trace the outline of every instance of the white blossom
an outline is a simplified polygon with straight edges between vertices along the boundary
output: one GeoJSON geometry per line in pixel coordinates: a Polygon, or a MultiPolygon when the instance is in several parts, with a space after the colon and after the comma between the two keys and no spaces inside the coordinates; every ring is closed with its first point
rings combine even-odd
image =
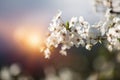
{"type": "Polygon", "coordinates": [[[99,42],[102,43],[104,43],[108,49],[109,50],[111,51],[115,49],[117,50],[119,49],[120,51],[119,45],[120,47],[120,17],[116,16],[115,14],[111,14],[110,9],[108,10],[107,11],[104,19],[93,25],[91,25],[86,21],[85,21],[83,17],[80,16],[79,18],[75,17],[72,17],[70,21],[66,23],[63,21],[61,16],[62,12],[60,10],[59,12],[53,19],[48,28],[50,32],[50,34],[47,39],[46,42],[46,48],[44,52],[46,56],[44,56],[48,59],[51,53],[51,46],[52,46],[56,48],[60,45],[61,48],[60,53],[63,55],[67,55],[67,50],[74,46],[78,47],[81,46],[85,47],[86,49],[91,50],[93,46],[99,42]]]}
{"type": "Polygon", "coordinates": [[[68,53],[64,50],[60,50],[60,52],[61,54],[66,56],[67,54],[68,53]]]}
{"type": "Polygon", "coordinates": [[[86,47],[86,49],[91,50],[92,49],[92,45],[91,44],[87,44],[86,47]]]}
{"type": "Polygon", "coordinates": [[[77,17],[72,17],[69,23],[70,27],[69,25],[70,28],[75,26],[77,22],[77,17]]]}
{"type": "Polygon", "coordinates": [[[49,58],[51,53],[49,49],[48,48],[44,51],[45,55],[45,58],[49,58]]]}

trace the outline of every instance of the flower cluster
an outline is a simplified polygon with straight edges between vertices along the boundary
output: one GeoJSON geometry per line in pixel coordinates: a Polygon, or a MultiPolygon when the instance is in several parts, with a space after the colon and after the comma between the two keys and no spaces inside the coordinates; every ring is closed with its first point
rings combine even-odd
{"type": "Polygon", "coordinates": [[[91,50],[92,46],[98,43],[103,43],[107,46],[110,51],[113,49],[120,49],[118,46],[120,46],[120,18],[114,14],[111,14],[109,9],[106,13],[104,20],[101,21],[94,25],[90,25],[87,21],[85,21],[83,17],[80,16],[79,18],[75,17],[72,17],[71,20],[65,23],[62,19],[61,16],[62,12],[60,10],[58,13],[52,20],[49,27],[48,28],[50,32],[50,34],[47,39],[46,42],[46,49],[44,51],[46,58],[50,58],[49,57],[51,53],[51,49],[53,48],[57,48],[60,44],[61,49],[60,52],[62,55],[67,55],[67,54],[66,50],[71,48],[71,47],[75,46],[77,47],[82,46],[89,50],[91,50]]]}

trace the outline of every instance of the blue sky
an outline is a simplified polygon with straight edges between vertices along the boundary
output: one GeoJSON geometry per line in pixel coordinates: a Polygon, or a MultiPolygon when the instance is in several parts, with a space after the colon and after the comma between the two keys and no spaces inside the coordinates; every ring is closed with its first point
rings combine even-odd
{"type": "Polygon", "coordinates": [[[36,12],[37,16],[38,14],[41,15],[44,13],[45,13],[51,16],[55,14],[55,13],[58,9],[62,10],[64,15],[65,19],[68,19],[73,16],[81,16],[79,15],[86,17],[87,20],[92,21],[89,19],[93,19],[93,20],[98,17],[97,16],[94,12],[93,9],[93,0],[1,0],[0,3],[0,17],[3,18],[12,18],[17,17],[17,18],[21,15],[28,14],[32,12],[36,12]],[[41,14],[38,13],[41,12],[41,14]],[[93,17],[95,18],[92,18],[93,17]]]}

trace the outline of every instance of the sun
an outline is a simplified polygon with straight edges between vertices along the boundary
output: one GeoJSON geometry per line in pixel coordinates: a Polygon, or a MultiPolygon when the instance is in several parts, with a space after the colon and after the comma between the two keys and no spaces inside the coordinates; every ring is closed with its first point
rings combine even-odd
{"type": "Polygon", "coordinates": [[[28,29],[24,28],[17,28],[15,31],[14,36],[15,34],[15,39],[20,46],[22,46],[22,48],[29,49],[27,50],[39,49],[40,48],[42,43],[43,43],[44,39],[42,34],[41,36],[41,31],[36,30],[38,29],[34,29],[26,28],[28,29]],[[33,49],[31,49],[31,48],[32,48],[33,49]]]}
{"type": "Polygon", "coordinates": [[[40,40],[40,35],[36,34],[29,34],[27,38],[27,41],[25,42],[27,42],[29,46],[34,47],[38,47],[40,44],[41,38],[40,40]]]}

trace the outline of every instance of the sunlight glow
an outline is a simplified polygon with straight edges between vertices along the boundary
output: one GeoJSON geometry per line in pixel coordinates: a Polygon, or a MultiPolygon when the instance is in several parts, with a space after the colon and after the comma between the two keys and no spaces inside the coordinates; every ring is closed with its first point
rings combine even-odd
{"type": "Polygon", "coordinates": [[[44,42],[41,41],[45,41],[42,39],[44,39],[42,35],[39,33],[41,32],[36,29],[31,28],[27,29],[29,28],[18,28],[17,30],[16,28],[14,35],[15,35],[15,39],[17,42],[19,44],[23,47],[28,48],[30,51],[30,48],[34,48],[33,49],[37,48],[37,49],[43,46],[40,45],[44,42]]]}
{"type": "Polygon", "coordinates": [[[40,45],[40,36],[37,34],[32,34],[28,35],[27,41],[29,45],[35,47],[40,45]]]}

